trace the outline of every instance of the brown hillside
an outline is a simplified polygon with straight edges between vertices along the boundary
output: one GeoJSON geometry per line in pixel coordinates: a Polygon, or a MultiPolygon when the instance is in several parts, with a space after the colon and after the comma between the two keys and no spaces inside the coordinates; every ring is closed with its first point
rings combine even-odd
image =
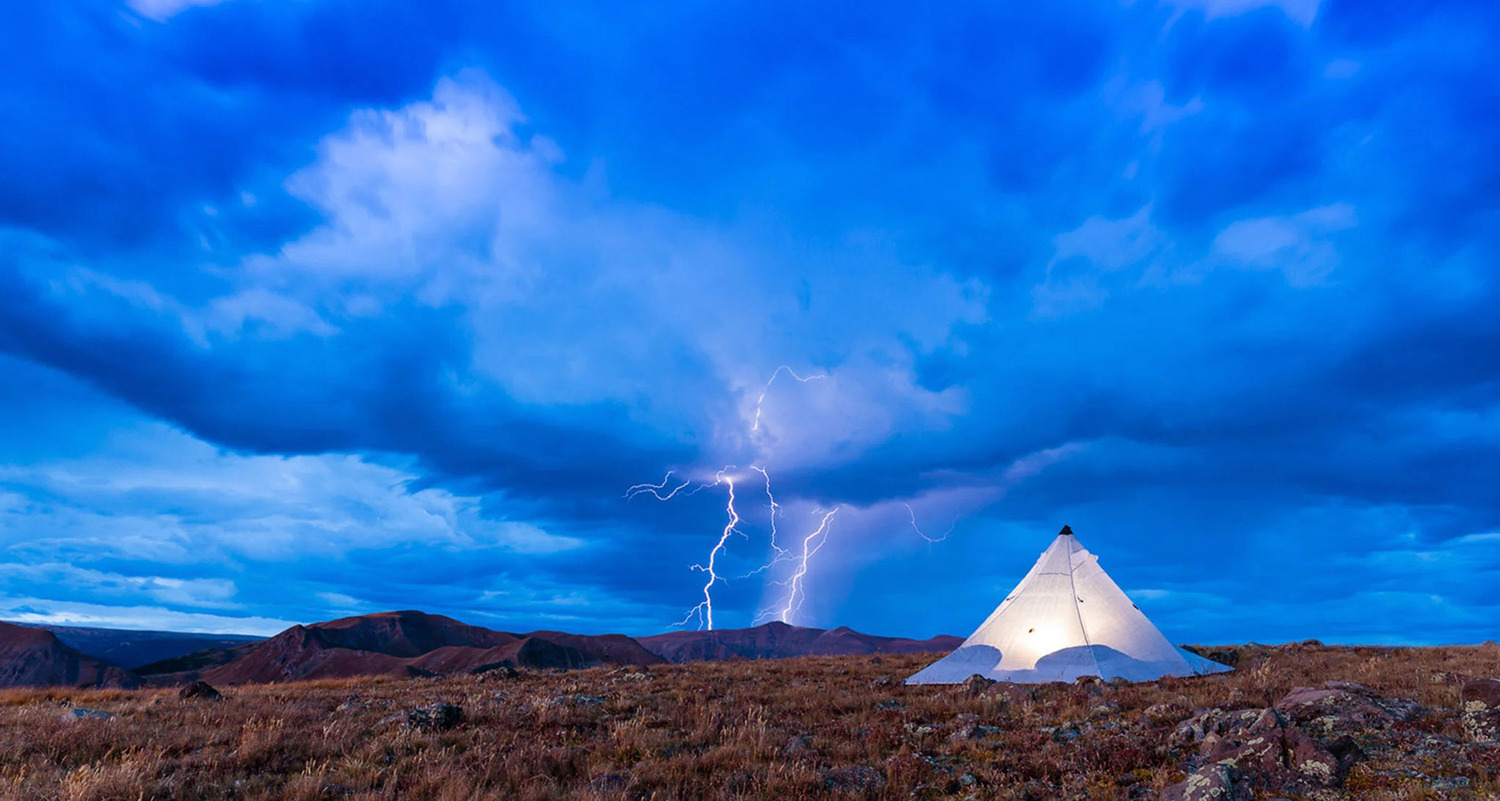
{"type": "Polygon", "coordinates": [[[622,665],[662,664],[665,660],[644,647],[637,640],[621,634],[593,635],[577,635],[554,631],[536,631],[526,636],[544,640],[578,650],[596,659],[601,663],[622,665]]]}
{"type": "Polygon", "coordinates": [[[201,679],[213,684],[233,685],[374,676],[398,677],[465,674],[504,665],[517,668],[566,669],[608,665],[637,665],[663,661],[624,635],[589,636],[547,632],[520,635],[468,625],[447,617],[414,611],[395,611],[347,618],[291,628],[263,642],[235,649],[213,649],[143,667],[154,683],[163,684],[201,679]]]}
{"type": "Polygon", "coordinates": [[[0,688],[55,686],[88,687],[137,687],[140,679],[130,672],[85,655],[64,644],[50,631],[0,622],[0,688]]]}
{"type": "Polygon", "coordinates": [[[763,625],[744,629],[673,632],[639,638],[639,643],[651,652],[671,662],[716,661],[739,659],[771,659],[804,656],[915,653],[950,651],[963,641],[960,637],[940,636],[925,640],[885,637],[864,634],[845,627],[828,630],[792,626],[781,622],[772,622],[763,625]]]}

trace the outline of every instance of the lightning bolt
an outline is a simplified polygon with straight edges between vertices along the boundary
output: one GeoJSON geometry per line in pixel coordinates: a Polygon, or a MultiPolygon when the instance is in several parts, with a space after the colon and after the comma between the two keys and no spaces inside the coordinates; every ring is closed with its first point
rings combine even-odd
{"type": "Polygon", "coordinates": [[[674,488],[665,495],[660,494],[666,487],[673,473],[669,471],[660,484],[652,484],[644,483],[631,486],[625,494],[626,500],[631,499],[643,493],[648,493],[657,499],[663,501],[671,499],[680,491],[690,485],[692,481],[686,481],[674,488]]]}
{"type": "MultiPolygon", "coordinates": [[[[712,590],[714,583],[728,580],[717,573],[717,559],[725,549],[730,536],[738,531],[740,520],[735,504],[736,500],[734,478],[728,474],[735,467],[727,466],[716,474],[714,483],[701,485],[695,490],[722,484],[728,487],[728,497],[726,505],[727,521],[716,544],[710,552],[707,566],[695,564],[690,567],[694,570],[706,573],[708,577],[703,589],[704,600],[693,607],[676,626],[683,626],[696,617],[707,630],[713,630],[713,609],[712,590]]],[[[670,477],[670,473],[661,485],[646,485],[645,493],[664,488],[670,477]]],[[[677,490],[664,497],[651,492],[663,500],[669,499],[677,490]]]]}
{"type": "Polygon", "coordinates": [[[695,566],[709,574],[703,589],[705,599],[702,603],[706,621],[706,628],[711,631],[713,627],[713,611],[711,589],[713,584],[720,579],[715,572],[717,555],[723,550],[730,535],[735,532],[740,519],[735,507],[735,495],[733,478],[724,474],[730,467],[716,474],[717,482],[726,483],[728,490],[727,508],[728,520],[717,543],[710,553],[707,567],[695,566]]]}
{"type": "Polygon", "coordinates": [[[826,542],[830,523],[839,510],[840,506],[836,506],[824,514],[818,527],[803,540],[800,557],[795,571],[786,583],[789,588],[787,600],[779,615],[781,622],[790,624],[792,615],[800,610],[805,594],[803,584],[810,558],[817,553],[826,542]],[[813,545],[815,539],[817,544],[813,545]]]}
{"type": "MultiPolygon", "coordinates": [[[[751,465],[749,469],[761,474],[769,510],[769,529],[772,557],[755,569],[741,576],[727,576],[719,574],[719,558],[726,553],[730,536],[737,533],[749,540],[748,534],[740,530],[741,518],[736,507],[736,479],[731,473],[733,466],[727,466],[715,474],[714,481],[696,484],[692,479],[675,481],[670,470],[659,483],[644,483],[631,486],[624,495],[627,500],[647,493],[658,501],[666,501],[678,496],[691,496],[707,488],[722,485],[727,486],[726,523],[708,556],[707,565],[693,564],[692,569],[706,574],[707,579],[702,589],[703,600],[690,609],[677,626],[682,626],[696,618],[701,629],[714,630],[713,587],[717,583],[754,576],[784,562],[792,562],[794,566],[785,580],[771,582],[787,588],[787,594],[779,609],[773,605],[761,609],[755,617],[755,624],[774,617],[789,625],[807,598],[806,578],[811,560],[827,542],[833,520],[842,507],[837,505],[827,510],[814,510],[814,515],[822,514],[817,527],[802,539],[800,549],[785,547],[779,541],[778,521],[783,511],[775,496],[768,470],[760,465],[751,465]]],[[[802,384],[830,377],[822,373],[803,376],[782,364],[769,377],[756,400],[750,433],[759,431],[763,417],[763,405],[773,384],[784,373],[802,384]]],[[[940,538],[929,537],[919,526],[913,508],[905,503],[914,532],[930,543],[942,542],[953,531],[954,525],[940,538]]]]}
{"type": "Polygon", "coordinates": [[[760,473],[763,477],[770,510],[770,542],[771,546],[778,556],[784,555],[786,551],[777,544],[777,534],[776,521],[781,509],[772,493],[771,481],[766,470],[759,466],[752,466],[752,469],[760,473]]]}
{"type": "MultiPolygon", "coordinates": [[[[789,558],[790,552],[778,544],[777,535],[777,519],[781,513],[781,508],[774,496],[768,472],[764,468],[753,464],[750,468],[763,476],[766,494],[769,506],[770,545],[775,554],[771,559],[758,567],[744,574],[735,577],[736,580],[748,578],[764,572],[789,558]]],[[[763,612],[756,615],[755,622],[760,622],[763,612]]]]}
{"type": "Polygon", "coordinates": [[[922,531],[917,522],[913,508],[908,502],[903,504],[909,513],[912,529],[921,537],[928,542],[934,544],[942,542],[950,535],[956,526],[957,519],[941,537],[935,538],[929,536],[922,531]]]}
{"type": "Polygon", "coordinates": [[[754,419],[751,429],[752,433],[759,430],[762,417],[762,406],[772,385],[778,376],[784,372],[801,383],[807,383],[814,380],[828,378],[827,374],[815,374],[804,377],[799,375],[789,367],[781,364],[773,373],[764,386],[756,402],[754,419]]]}

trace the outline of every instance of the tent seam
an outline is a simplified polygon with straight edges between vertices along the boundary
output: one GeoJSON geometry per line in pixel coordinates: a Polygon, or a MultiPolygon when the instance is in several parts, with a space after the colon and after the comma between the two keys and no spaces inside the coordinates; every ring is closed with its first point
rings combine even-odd
{"type": "Polygon", "coordinates": [[[1072,547],[1076,543],[1070,542],[1067,556],[1069,567],[1068,575],[1070,582],[1070,595],[1080,627],[1086,648],[1095,664],[1095,674],[1103,679],[1102,670],[1097,659],[1097,655],[1093,650],[1091,641],[1079,607],[1079,601],[1076,591],[1076,582],[1074,578],[1075,569],[1072,558],[1074,551],[1072,547]]]}

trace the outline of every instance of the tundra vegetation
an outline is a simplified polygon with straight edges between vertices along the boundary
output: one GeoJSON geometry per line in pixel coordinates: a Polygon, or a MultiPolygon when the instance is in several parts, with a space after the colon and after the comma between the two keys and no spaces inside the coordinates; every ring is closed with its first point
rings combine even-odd
{"type": "Polygon", "coordinates": [[[539,799],[918,798],[1227,798],[1276,797],[1387,799],[1500,798],[1500,744],[1485,740],[1486,677],[1500,677],[1500,646],[1421,648],[1341,647],[1306,643],[1204,650],[1237,666],[1232,674],[1116,685],[1093,680],[1026,687],[973,680],[964,685],[907,687],[900,681],[939,655],[845,656],[548,671],[504,670],[444,678],[365,678],[218,687],[222,698],[203,688],[6,690],[0,693],[0,797],[20,799],[172,799],[273,797],[298,799],[493,798],[539,799]]]}

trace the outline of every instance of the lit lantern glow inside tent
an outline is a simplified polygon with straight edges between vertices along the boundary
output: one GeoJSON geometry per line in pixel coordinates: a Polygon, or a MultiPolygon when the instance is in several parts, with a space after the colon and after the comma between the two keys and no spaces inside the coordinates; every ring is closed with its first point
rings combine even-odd
{"type": "Polygon", "coordinates": [[[960,683],[975,674],[996,680],[1026,683],[1073,680],[1081,676],[1118,677],[1133,681],[1222,672],[1231,668],[1205,659],[1172,645],[1098,565],[1097,557],[1082,547],[1066,526],[1027,575],[986,621],[954,652],[907,679],[907,684],[960,683]]]}

